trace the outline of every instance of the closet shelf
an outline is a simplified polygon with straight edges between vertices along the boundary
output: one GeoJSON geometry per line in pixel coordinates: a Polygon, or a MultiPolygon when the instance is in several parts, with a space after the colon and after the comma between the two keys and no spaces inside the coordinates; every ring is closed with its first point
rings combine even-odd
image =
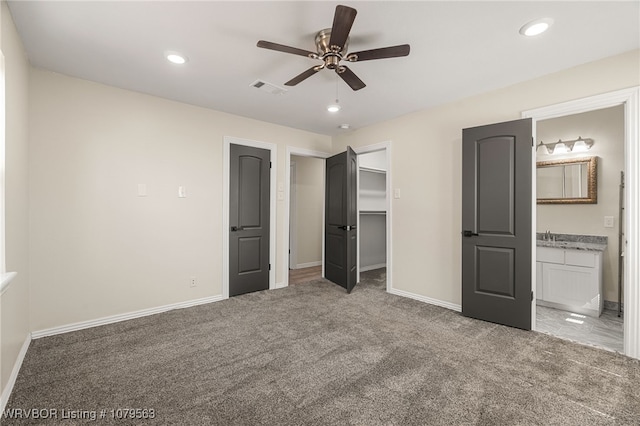
{"type": "Polygon", "coordinates": [[[360,166],[359,169],[362,172],[382,173],[386,173],[386,170],[377,168],[368,167],[360,166]]]}
{"type": "Polygon", "coordinates": [[[375,215],[386,215],[386,211],[384,210],[362,210],[361,209],[360,214],[375,215]]]}

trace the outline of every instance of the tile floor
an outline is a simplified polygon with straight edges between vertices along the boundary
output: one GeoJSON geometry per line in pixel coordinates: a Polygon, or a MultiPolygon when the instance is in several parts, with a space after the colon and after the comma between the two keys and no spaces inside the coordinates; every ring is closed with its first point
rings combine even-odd
{"type": "Polygon", "coordinates": [[[570,312],[541,306],[537,306],[536,313],[536,325],[537,331],[549,334],[576,342],[598,347],[612,351],[623,353],[623,318],[617,316],[617,311],[605,310],[599,318],[595,318],[570,312]]]}

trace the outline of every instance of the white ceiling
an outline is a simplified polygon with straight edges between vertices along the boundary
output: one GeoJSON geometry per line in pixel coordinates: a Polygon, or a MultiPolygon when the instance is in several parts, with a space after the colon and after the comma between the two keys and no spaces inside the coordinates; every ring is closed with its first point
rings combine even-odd
{"type": "Polygon", "coordinates": [[[341,2],[359,10],[351,32],[350,52],[406,43],[411,44],[410,56],[348,64],[368,86],[355,93],[330,70],[322,71],[280,95],[272,95],[249,86],[258,78],[279,86],[318,62],[304,57],[257,48],[255,43],[261,39],[313,51],[315,32],[331,27],[336,1],[247,2],[243,1],[9,1],[9,7],[32,65],[68,75],[256,119],[328,135],[346,132],[337,127],[343,123],[359,128],[394,117],[502,87],[640,47],[640,1],[505,2],[411,1],[355,1],[341,2]],[[542,17],[552,17],[556,22],[547,33],[529,39],[518,33],[523,24],[542,17]],[[189,62],[181,67],[167,62],[162,54],[169,49],[187,54],[189,62]],[[327,112],[325,107],[336,99],[336,90],[342,109],[337,115],[327,112]]]}

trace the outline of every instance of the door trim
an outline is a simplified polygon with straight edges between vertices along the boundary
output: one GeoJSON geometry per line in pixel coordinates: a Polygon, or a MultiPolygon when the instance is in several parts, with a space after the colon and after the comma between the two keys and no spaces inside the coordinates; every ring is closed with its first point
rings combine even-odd
{"type": "MultiPolygon", "coordinates": [[[[284,221],[283,250],[282,252],[283,258],[288,259],[290,247],[290,228],[291,224],[290,209],[290,198],[291,176],[290,171],[292,155],[306,157],[316,158],[326,160],[332,154],[324,152],[290,146],[287,145],[285,159],[285,178],[284,187],[285,191],[284,198],[284,210],[285,216],[284,221]]],[[[278,287],[287,287],[289,284],[289,275],[288,262],[285,262],[283,268],[283,275],[282,284],[278,287]]],[[[322,240],[322,278],[325,274],[324,267],[324,199],[323,197],[322,240]]],[[[323,165],[323,176],[322,181],[324,185],[325,178],[325,168],[323,165]]]]}
{"type": "MultiPolygon", "coordinates": [[[[269,150],[270,154],[271,167],[270,172],[270,233],[269,262],[271,266],[269,273],[269,289],[276,288],[275,280],[276,262],[276,188],[277,166],[277,145],[271,143],[244,139],[228,136],[223,136],[223,186],[222,191],[223,195],[222,204],[222,299],[229,299],[229,206],[230,202],[229,198],[230,192],[230,145],[233,144],[269,150]]],[[[283,263],[287,265],[288,261],[283,263]]]]}
{"type": "MultiPolygon", "coordinates": [[[[624,353],[628,356],[640,359],[640,264],[628,260],[640,258],[640,86],[630,88],[522,112],[522,118],[532,118],[534,141],[536,136],[536,121],[553,118],[621,105],[625,106],[625,139],[624,143],[625,151],[625,202],[626,216],[624,225],[627,237],[627,245],[625,251],[624,284],[625,305],[624,320],[624,353]]],[[[534,199],[532,216],[534,237],[536,220],[536,204],[534,199]]],[[[535,304],[535,300],[532,304],[532,324],[535,331],[535,304]]],[[[533,184],[532,197],[535,198],[536,191],[535,184],[535,167],[533,167],[533,184]]],[[[532,265],[535,265],[535,238],[532,253],[532,265]]],[[[532,283],[535,283],[536,268],[532,266],[532,283]]]]}
{"type": "Polygon", "coordinates": [[[297,172],[297,167],[295,162],[291,162],[289,169],[290,174],[289,189],[289,232],[289,249],[288,254],[289,270],[297,268],[297,242],[296,240],[297,236],[296,232],[297,220],[296,218],[297,214],[297,192],[295,184],[297,172]]]}
{"type": "MultiPolygon", "coordinates": [[[[392,233],[392,204],[391,200],[392,188],[392,172],[391,141],[386,141],[375,144],[352,148],[357,155],[384,150],[386,153],[386,243],[386,291],[390,293],[394,292],[392,277],[393,266],[392,233]]],[[[359,221],[360,215],[359,213],[360,203],[358,204],[357,245],[358,243],[357,258],[358,272],[357,281],[360,282],[360,252],[359,248],[360,242],[360,225],[359,221]]]]}

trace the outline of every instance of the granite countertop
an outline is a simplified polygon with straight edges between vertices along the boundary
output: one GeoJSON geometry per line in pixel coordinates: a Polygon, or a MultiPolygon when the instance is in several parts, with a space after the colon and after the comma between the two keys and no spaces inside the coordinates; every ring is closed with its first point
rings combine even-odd
{"type": "Polygon", "coordinates": [[[551,235],[552,241],[547,241],[544,233],[536,233],[536,245],[539,247],[544,247],[570,249],[592,251],[604,251],[607,246],[608,237],[604,236],[575,235],[571,234],[562,234],[552,233],[551,235]]]}

